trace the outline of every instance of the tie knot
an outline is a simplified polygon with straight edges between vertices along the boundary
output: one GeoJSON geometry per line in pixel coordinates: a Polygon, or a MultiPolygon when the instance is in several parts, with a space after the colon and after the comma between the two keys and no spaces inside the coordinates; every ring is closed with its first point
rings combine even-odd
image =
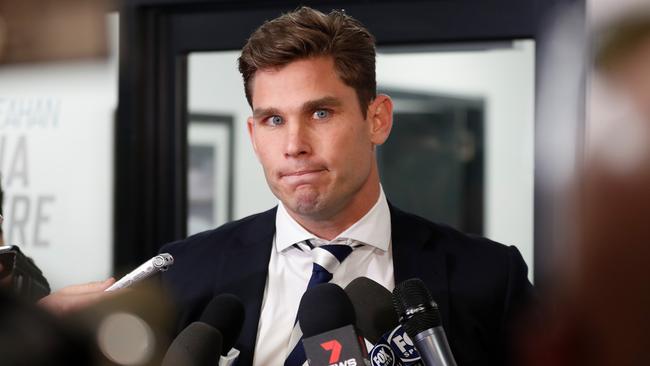
{"type": "Polygon", "coordinates": [[[312,248],[311,252],[314,265],[318,265],[329,272],[332,275],[336,269],[350,254],[353,250],[352,246],[340,244],[327,244],[312,248]]]}
{"type": "Polygon", "coordinates": [[[353,250],[362,244],[352,245],[352,240],[337,240],[338,243],[334,244],[325,244],[318,246],[314,246],[309,240],[305,243],[310,246],[313,262],[313,272],[308,287],[312,287],[314,284],[329,282],[332,278],[334,273],[341,263],[351,254],[353,250]]]}

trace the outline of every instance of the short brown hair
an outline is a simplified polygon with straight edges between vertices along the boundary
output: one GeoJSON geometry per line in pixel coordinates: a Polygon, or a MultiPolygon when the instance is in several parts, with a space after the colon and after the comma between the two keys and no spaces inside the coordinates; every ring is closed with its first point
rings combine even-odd
{"type": "Polygon", "coordinates": [[[331,56],[338,75],[345,84],[355,89],[364,117],[368,105],[376,96],[375,57],[375,39],[360,22],[340,11],[333,11],[327,15],[321,12],[308,7],[301,7],[296,10],[264,23],[250,37],[245,45],[239,58],[239,70],[243,77],[247,101],[252,107],[252,92],[249,86],[257,70],[281,67],[299,59],[322,56],[331,56]]]}

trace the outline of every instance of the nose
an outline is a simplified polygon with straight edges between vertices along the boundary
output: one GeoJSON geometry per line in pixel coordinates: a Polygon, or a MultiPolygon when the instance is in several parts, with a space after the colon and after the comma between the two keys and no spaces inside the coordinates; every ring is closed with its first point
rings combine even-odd
{"type": "Polygon", "coordinates": [[[304,155],[308,155],[311,151],[311,147],[309,133],[306,126],[300,121],[292,121],[288,123],[285,150],[285,157],[299,157],[304,155]]]}

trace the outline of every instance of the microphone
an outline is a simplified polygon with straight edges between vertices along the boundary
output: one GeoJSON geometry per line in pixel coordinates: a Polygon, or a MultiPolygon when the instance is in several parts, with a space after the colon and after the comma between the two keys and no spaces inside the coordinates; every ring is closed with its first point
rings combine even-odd
{"type": "Polygon", "coordinates": [[[357,328],[366,339],[375,345],[371,348],[369,358],[372,366],[418,366],[423,365],[420,357],[411,340],[398,322],[398,318],[393,306],[392,295],[388,290],[378,283],[366,277],[359,277],[352,281],[345,289],[355,309],[357,328]]]}
{"type": "Polygon", "coordinates": [[[240,299],[234,295],[228,294],[220,294],[212,299],[205,308],[201,316],[200,321],[209,325],[217,329],[221,332],[223,338],[222,342],[221,355],[226,356],[236,343],[242,328],[245,316],[245,312],[244,307],[240,299]]]}
{"type": "Polygon", "coordinates": [[[137,283],[155,275],[159,272],[167,271],[174,263],[174,258],[168,253],[161,253],[148,260],[126,275],[105,290],[106,292],[115,291],[120,289],[129,287],[137,283]]]}
{"type": "Polygon", "coordinates": [[[214,366],[218,363],[220,365],[230,365],[234,363],[239,355],[239,351],[230,352],[237,340],[242,328],[244,317],[244,308],[240,299],[230,294],[221,294],[213,298],[204,309],[199,321],[192,323],[177,336],[168,350],[163,361],[162,366],[182,365],[193,366],[209,365],[214,366]]]}
{"type": "Polygon", "coordinates": [[[353,325],[355,321],[355,313],[353,305],[343,289],[333,283],[323,283],[315,286],[307,290],[301,300],[298,312],[298,319],[303,335],[303,346],[308,359],[311,366],[337,365],[356,366],[365,365],[367,358],[367,352],[363,338],[358,336],[353,325]]]}
{"type": "Polygon", "coordinates": [[[200,322],[194,322],[187,326],[175,339],[170,346],[162,362],[161,366],[175,366],[179,365],[190,366],[214,366],[216,362],[215,355],[221,354],[222,344],[222,335],[217,329],[207,324],[200,322]]]}
{"type": "Polygon", "coordinates": [[[358,277],[351,282],[346,286],[345,291],[353,305],[356,318],[356,327],[361,333],[370,343],[375,344],[379,341],[384,334],[399,325],[398,318],[393,306],[391,293],[384,287],[378,283],[366,277],[358,277]]]}
{"type": "Polygon", "coordinates": [[[424,283],[420,279],[414,278],[403,282],[396,287],[393,292],[394,305],[400,321],[406,332],[414,342],[415,346],[426,366],[457,366],[448,344],[441,322],[440,313],[437,305],[432,298],[424,283]]]}

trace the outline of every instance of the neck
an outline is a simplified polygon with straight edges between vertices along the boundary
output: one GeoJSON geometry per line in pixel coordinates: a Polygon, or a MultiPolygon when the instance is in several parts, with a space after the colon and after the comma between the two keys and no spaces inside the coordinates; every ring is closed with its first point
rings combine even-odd
{"type": "Polygon", "coordinates": [[[368,180],[357,194],[343,207],[334,214],[326,217],[313,217],[296,215],[288,210],[289,214],[302,226],[311,233],[322,239],[328,240],[332,240],[359,220],[370,211],[377,201],[380,193],[380,189],[378,173],[376,167],[372,170],[368,180]]]}

